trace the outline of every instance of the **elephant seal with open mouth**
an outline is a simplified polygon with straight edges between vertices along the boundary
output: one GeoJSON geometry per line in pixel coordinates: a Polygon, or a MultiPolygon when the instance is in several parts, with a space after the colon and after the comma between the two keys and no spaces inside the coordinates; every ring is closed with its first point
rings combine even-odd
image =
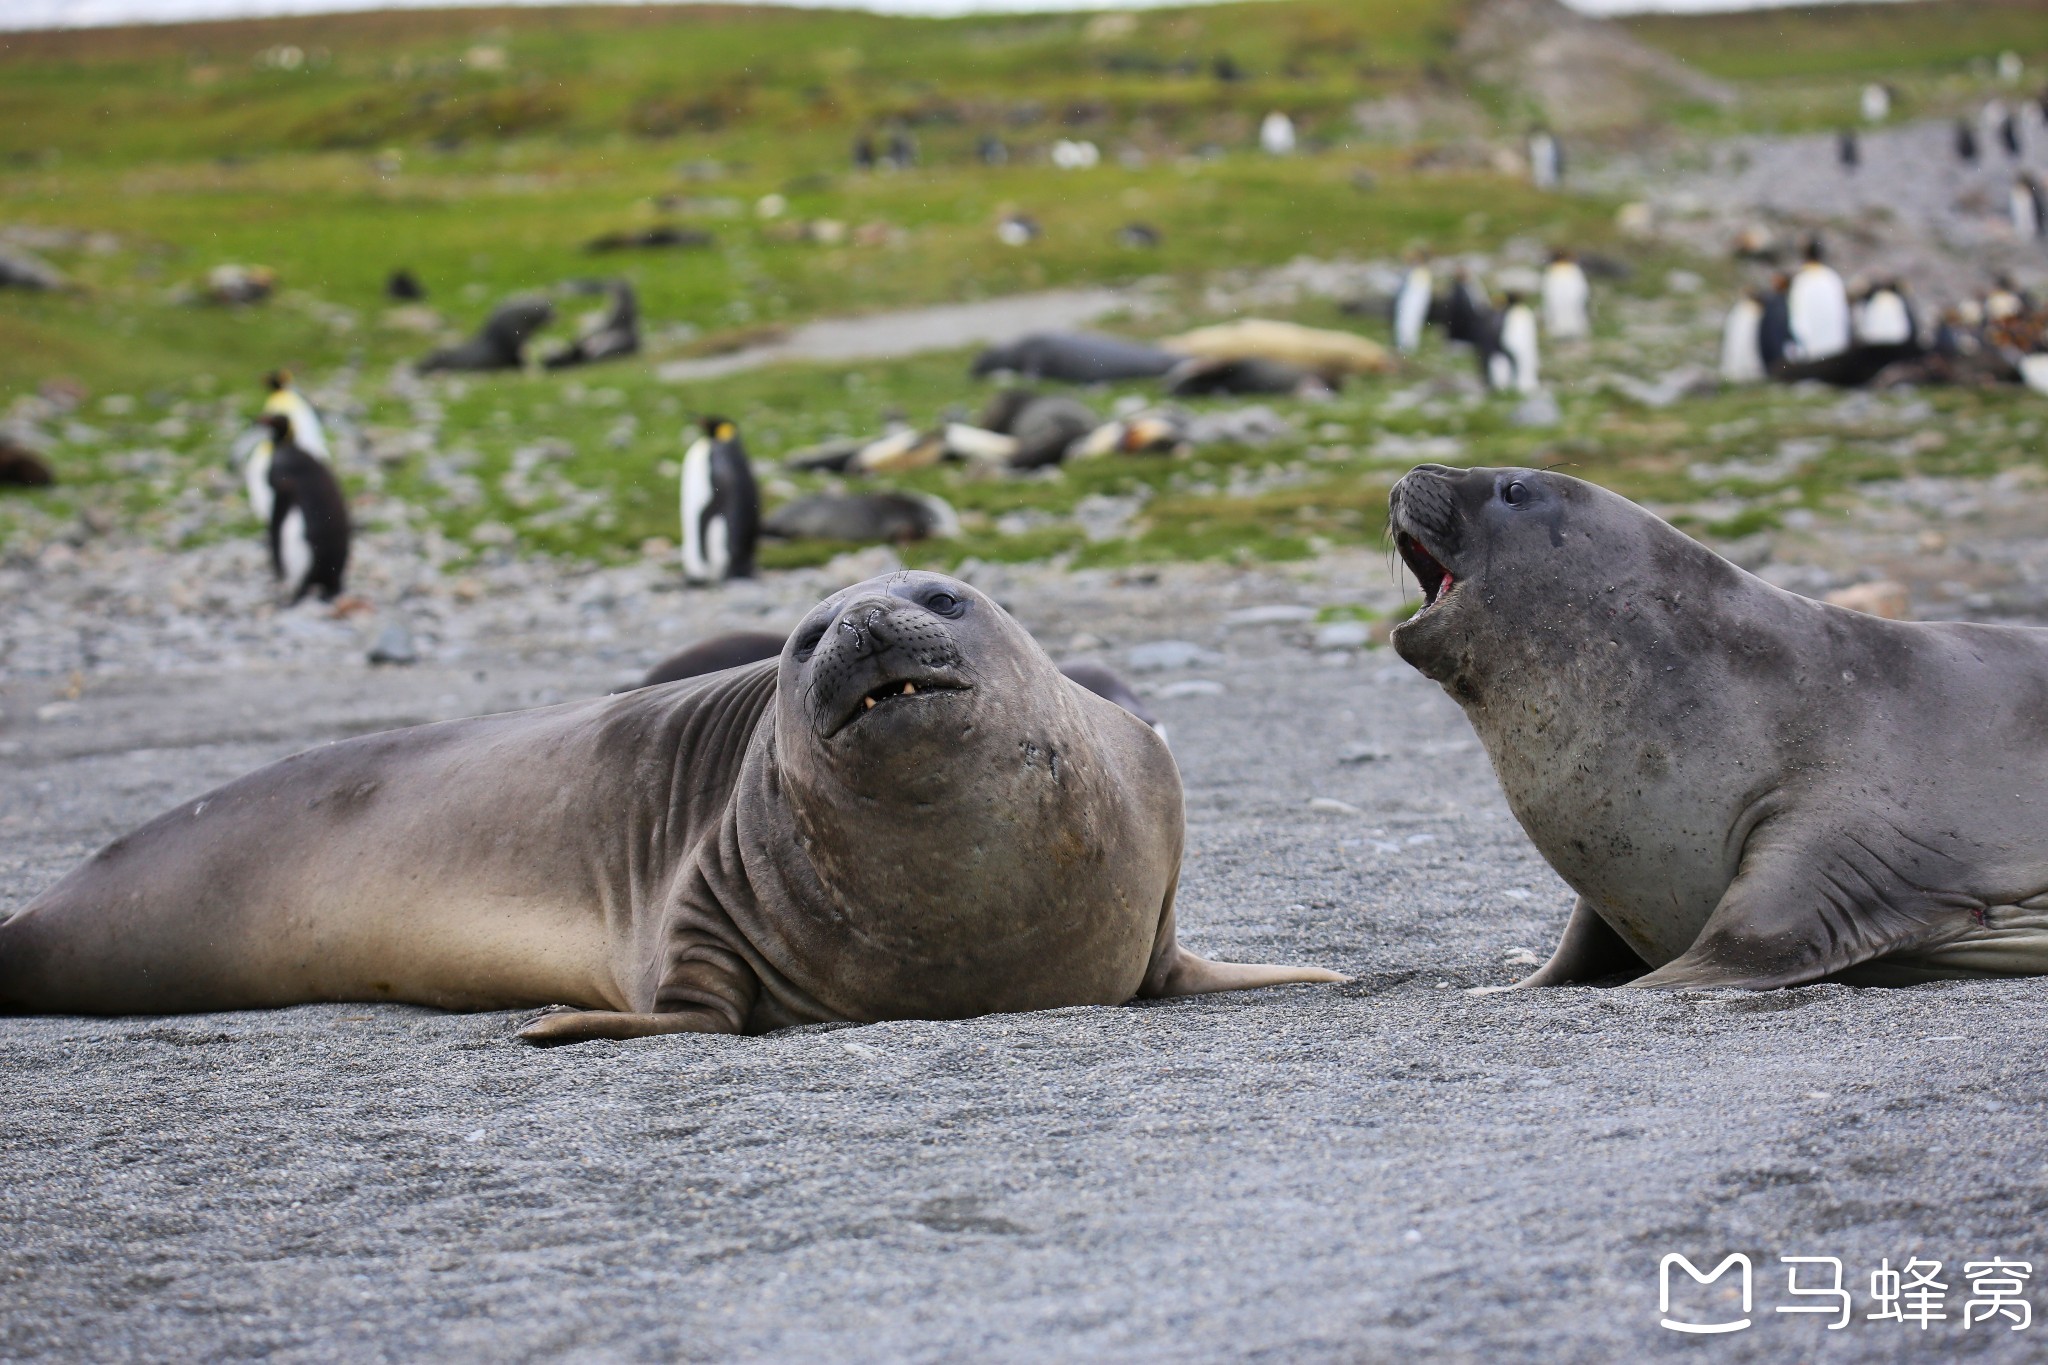
{"type": "Polygon", "coordinates": [[[968,585],[932,573],[895,573],[845,590],[812,611],[776,661],[592,701],[393,731],[325,746],[279,762],[174,810],[107,847],[0,926],[0,1011],[121,1014],[269,1007],[316,1001],[403,1001],[460,1010],[567,1005],[521,1030],[536,1043],[682,1032],[756,1032],[813,1021],[958,1017],[1342,978],[1316,969],[1210,963],[1177,945],[1173,908],[1184,833],[1181,784],[1165,743],[1129,713],[1067,681],[1015,620],[968,585]]]}
{"type": "Polygon", "coordinates": [[[1460,703],[1485,746],[1516,818],[1579,899],[1556,954],[1520,985],[1558,985],[1630,971],[1639,987],[1785,987],[1830,977],[1875,984],[1943,977],[2048,973],[2048,810],[2037,790],[2048,765],[2048,630],[1977,625],[1902,623],[1859,614],[1784,592],[1746,573],[1633,503],[1583,481],[1545,471],[1423,466],[1403,477],[1390,496],[1395,545],[1424,590],[1424,607],[1392,634],[1395,649],[1460,703]]]}

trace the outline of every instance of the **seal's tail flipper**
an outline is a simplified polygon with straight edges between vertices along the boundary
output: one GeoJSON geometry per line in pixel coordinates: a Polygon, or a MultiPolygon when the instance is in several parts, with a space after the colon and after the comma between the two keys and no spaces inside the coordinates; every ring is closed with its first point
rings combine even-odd
{"type": "Polygon", "coordinates": [[[1172,997],[1251,989],[1273,985],[1303,983],[1344,983],[1351,979],[1337,973],[1317,968],[1266,964],[1242,964],[1210,961],[1181,949],[1163,979],[1155,983],[1149,980],[1144,994],[1156,997],[1172,997]]]}
{"type": "Polygon", "coordinates": [[[1753,836],[1739,872],[1687,952],[1629,985],[1660,989],[1766,989],[1808,984],[1900,951],[1933,947],[1970,936],[1980,922],[1983,904],[1953,888],[1964,885],[1965,869],[1946,854],[1894,829],[1863,831],[1839,829],[1803,836],[1796,830],[1753,836]]]}

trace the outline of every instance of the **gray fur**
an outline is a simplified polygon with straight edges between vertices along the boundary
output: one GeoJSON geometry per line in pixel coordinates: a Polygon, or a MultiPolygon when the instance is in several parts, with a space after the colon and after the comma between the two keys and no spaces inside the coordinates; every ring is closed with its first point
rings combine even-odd
{"type": "Polygon", "coordinates": [[[2048,632],[2026,628],[1886,621],[1816,602],[1764,584],[1624,498],[1554,472],[1421,466],[1398,483],[1390,499],[1398,547],[1420,579],[1448,569],[1454,586],[1392,634],[1396,650],[1460,702],[1488,751],[1511,808],[1539,850],[1581,897],[1563,946],[1525,985],[1562,984],[1627,969],[1643,987],[1780,987],[1843,974],[1864,982],[2048,972],[2048,817],[2034,791],[2048,758],[2048,632]]]}
{"type": "Polygon", "coordinates": [[[1212,964],[1177,947],[1172,909],[1184,833],[1179,781],[1165,744],[1125,711],[1064,680],[1017,622],[970,587],[935,574],[897,573],[845,590],[812,612],[778,660],[598,700],[378,734],[301,753],[179,807],[106,848],[0,926],[0,1011],[117,1014],[254,1008],[317,1001],[403,1001],[461,1010],[563,1004],[521,1032],[536,1043],[676,1032],[756,1032],[806,1022],[964,1016],[1338,978],[1318,970],[1212,964]]]}

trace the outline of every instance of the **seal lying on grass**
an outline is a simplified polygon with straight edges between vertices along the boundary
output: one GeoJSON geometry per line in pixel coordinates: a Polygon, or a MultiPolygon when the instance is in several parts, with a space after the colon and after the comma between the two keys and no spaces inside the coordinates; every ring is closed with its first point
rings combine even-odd
{"type": "Polygon", "coordinates": [[[603,699],[366,736],[293,756],[178,808],[112,844],[0,926],[0,1010],[113,1014],[256,1008],[314,1001],[405,1001],[460,1010],[566,1004],[520,1032],[537,1043],[683,1032],[755,1032],[812,1021],[965,1016],[1343,978],[1317,969],[1211,963],[1178,947],[1172,912],[1184,831],[1180,782],[1165,743],[1126,711],[1066,681],[1016,621],[968,585],[931,573],[896,573],[841,592],[811,612],[777,661],[603,699]]]}
{"type": "Polygon", "coordinates": [[[1536,471],[1423,465],[1405,476],[1390,494],[1395,545],[1423,587],[1425,606],[1392,634],[1395,649],[1464,706],[1523,829],[1580,898],[1556,954],[1520,985],[1559,985],[1629,971],[1639,986],[1773,988],[1838,976],[1860,983],[2048,973],[2048,812],[2036,795],[2048,762],[2048,630],[1888,621],[1792,595],[1745,573],[1630,501],[1571,477],[1536,471]]]}

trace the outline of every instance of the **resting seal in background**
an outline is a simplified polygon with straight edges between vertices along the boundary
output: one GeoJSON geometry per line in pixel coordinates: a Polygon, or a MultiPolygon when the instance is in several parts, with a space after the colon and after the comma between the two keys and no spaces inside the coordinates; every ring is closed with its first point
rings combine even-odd
{"type": "Polygon", "coordinates": [[[896,573],[846,590],[813,609],[778,661],[588,702],[419,727],[332,744],[282,761],[178,808],[112,844],[0,926],[0,1011],[121,1014],[267,1007],[314,1001],[404,1001],[460,1010],[567,1004],[521,1031],[537,1043],[689,1032],[749,1033],[813,1021],[957,1017],[1341,978],[1315,969],[1210,963],[1177,946],[1173,906],[1184,832],[1180,780],[1164,743],[1122,710],[1065,681],[1015,620],[969,586],[931,573],[896,573]]]}
{"type": "Polygon", "coordinates": [[[1390,496],[1396,546],[1424,588],[1425,607],[1392,633],[1396,650],[1464,706],[1523,829],[1579,898],[1560,947],[1523,985],[1557,985],[1633,970],[1638,986],[1770,988],[1839,975],[1864,983],[2048,973],[2048,813],[2035,794],[2048,763],[2048,630],[1891,621],[1825,605],[1764,584],[1626,499],[1562,474],[1427,465],[1404,476],[1390,496]]]}
{"type": "Polygon", "coordinates": [[[989,347],[977,357],[970,372],[977,377],[1008,371],[1031,378],[1087,384],[1160,377],[1182,361],[1182,356],[1151,346],[1093,333],[1033,333],[1010,343],[989,347]]]}

